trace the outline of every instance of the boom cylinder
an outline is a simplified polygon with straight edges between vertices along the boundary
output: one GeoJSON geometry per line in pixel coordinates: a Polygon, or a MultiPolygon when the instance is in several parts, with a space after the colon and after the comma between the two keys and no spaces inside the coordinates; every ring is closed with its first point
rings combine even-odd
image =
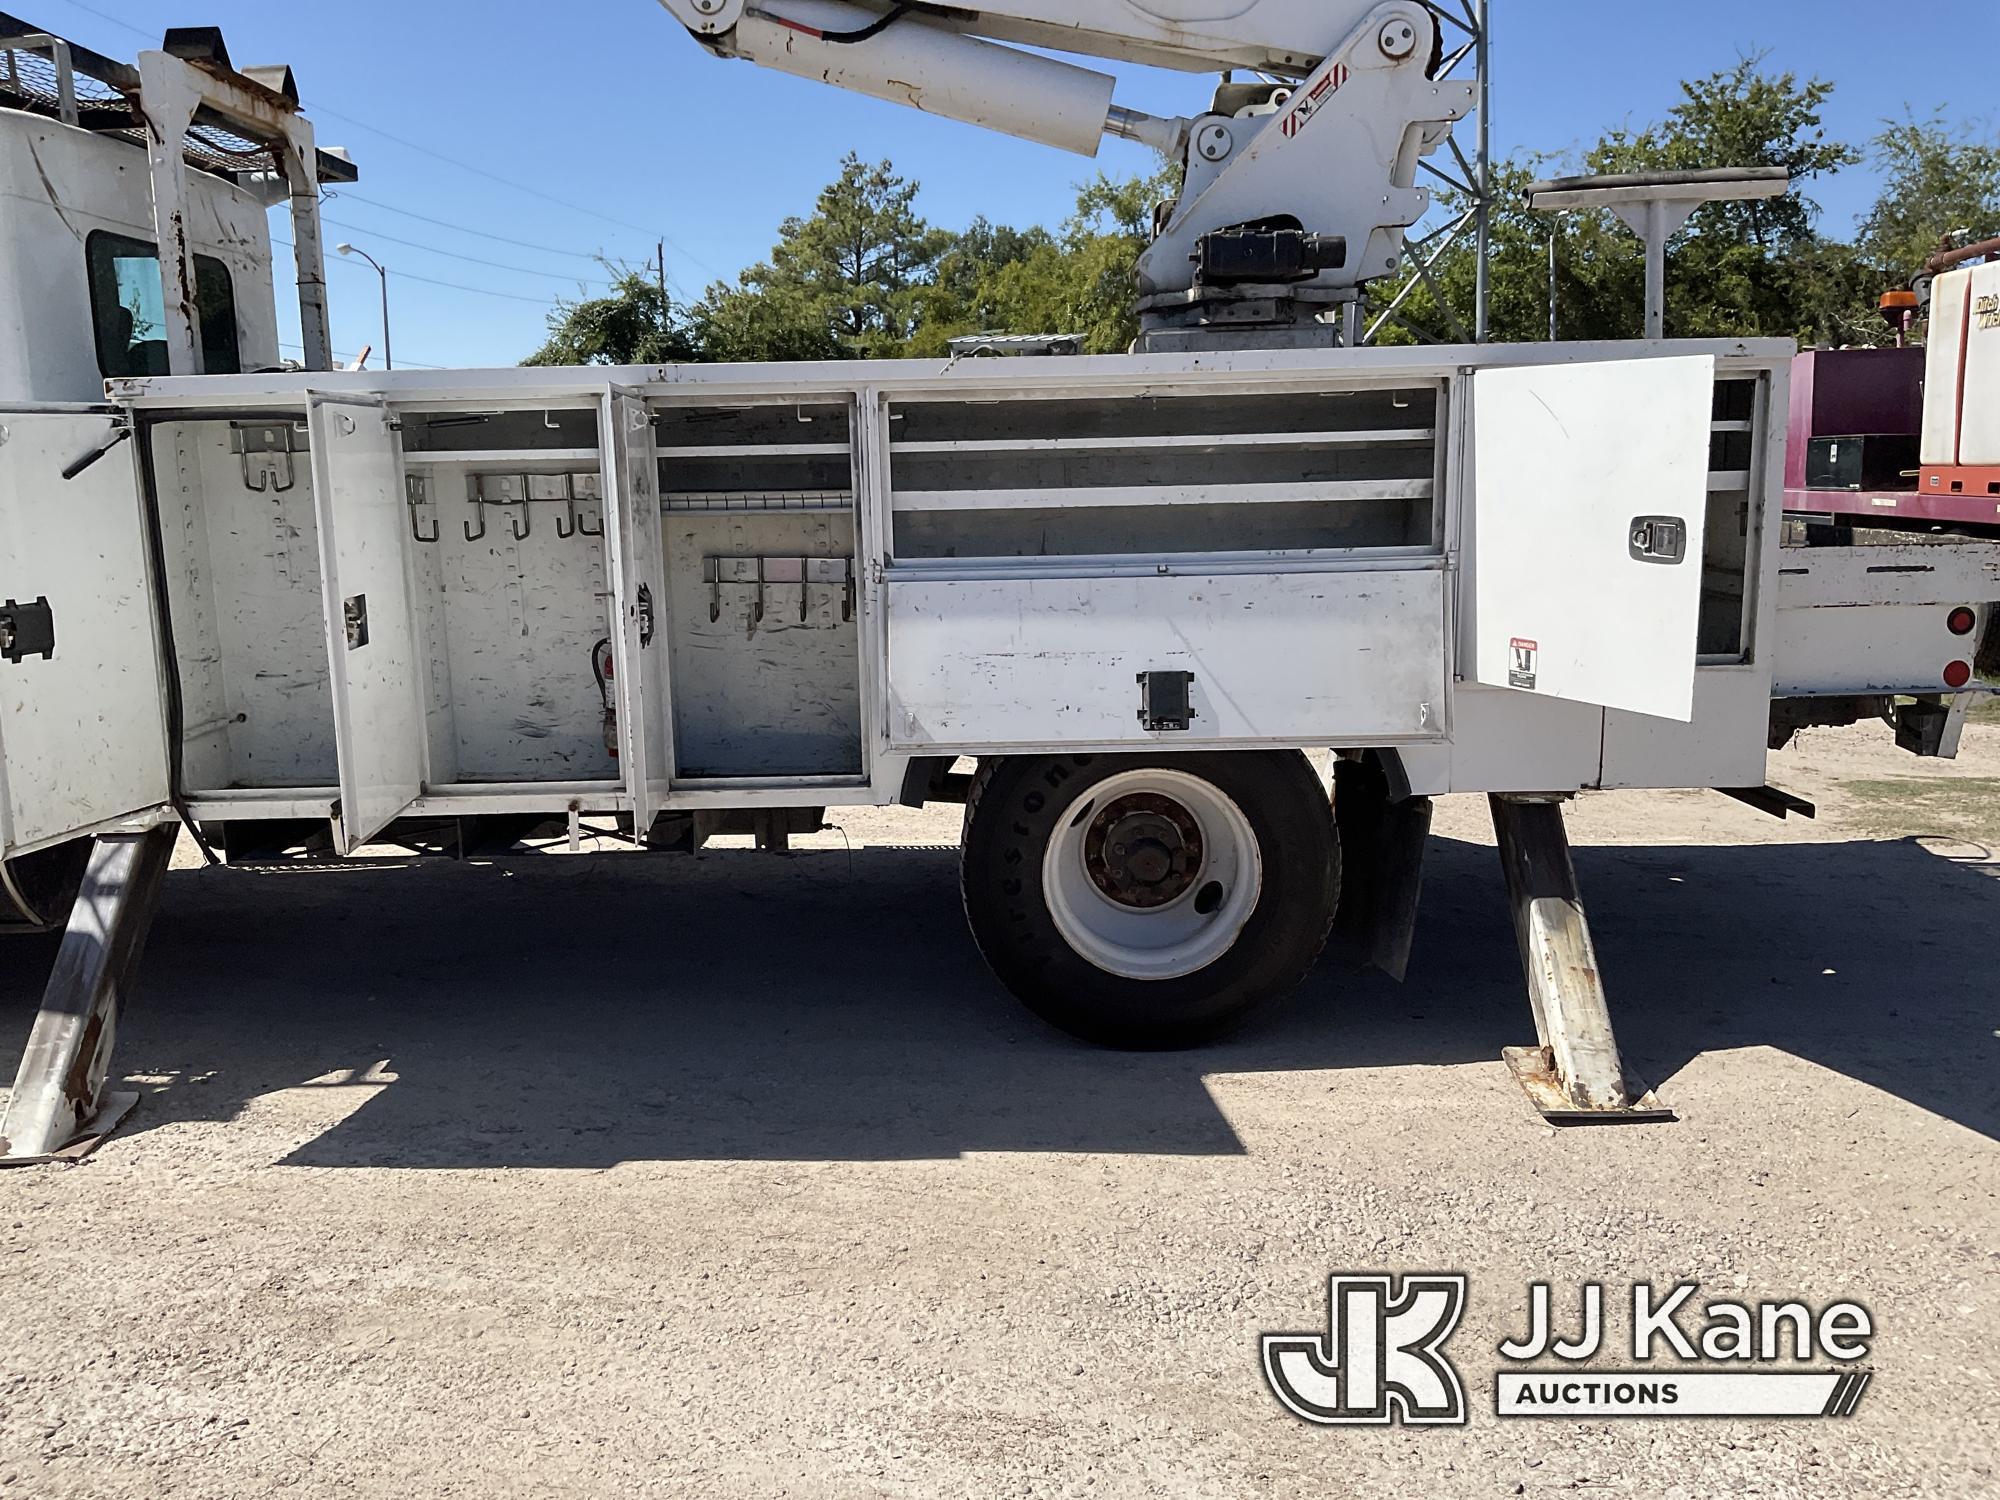
{"type": "Polygon", "coordinates": [[[882,24],[883,15],[835,0],[777,0],[746,11],[725,44],[731,54],[777,70],[1094,158],[1111,119],[1115,79],[1110,75],[926,25],[918,15],[882,24]],[[877,28],[866,40],[842,41],[832,39],[877,28]]]}

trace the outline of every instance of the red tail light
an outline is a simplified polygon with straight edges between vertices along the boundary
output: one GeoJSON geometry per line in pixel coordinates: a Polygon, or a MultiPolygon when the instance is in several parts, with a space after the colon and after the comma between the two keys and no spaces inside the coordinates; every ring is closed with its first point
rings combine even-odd
{"type": "Polygon", "coordinates": [[[1945,685],[1954,690],[1961,690],[1969,684],[1973,676],[1973,668],[1969,663],[1962,661],[1954,661],[1945,668],[1943,675],[1945,685]]]}
{"type": "Polygon", "coordinates": [[[1947,625],[1951,633],[1957,636],[1966,636],[1971,634],[1977,625],[1977,614],[1972,608],[1962,606],[1953,610],[1948,618],[1947,625]]]}

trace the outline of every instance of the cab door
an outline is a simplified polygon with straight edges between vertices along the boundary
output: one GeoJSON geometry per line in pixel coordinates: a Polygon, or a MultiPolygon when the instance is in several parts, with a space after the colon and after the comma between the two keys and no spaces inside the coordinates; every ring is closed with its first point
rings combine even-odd
{"type": "Polygon", "coordinates": [[[1471,677],[1484,685],[1686,722],[1693,720],[1715,370],[1713,357],[1699,356],[1484,370],[1473,376],[1472,541],[1464,612],[1470,620],[1471,677]]]}
{"type": "Polygon", "coordinates": [[[170,800],[166,713],[145,521],[133,448],[109,410],[0,410],[0,859],[17,856],[148,813],[170,800]],[[63,473],[92,452],[101,456],[68,479],[63,473]]]}
{"type": "Polygon", "coordinates": [[[318,524],[341,799],[336,833],[339,852],[349,854],[373,839],[421,795],[426,772],[426,738],[413,595],[404,543],[407,521],[400,430],[381,401],[315,394],[309,398],[308,420],[318,524]]]}

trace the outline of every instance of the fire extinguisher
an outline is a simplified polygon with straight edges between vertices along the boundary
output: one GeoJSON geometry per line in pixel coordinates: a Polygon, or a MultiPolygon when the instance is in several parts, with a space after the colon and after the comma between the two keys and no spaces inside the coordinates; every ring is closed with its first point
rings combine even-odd
{"type": "Polygon", "coordinates": [[[592,649],[592,667],[603,710],[603,733],[605,748],[614,761],[619,757],[619,742],[616,703],[613,687],[615,676],[615,655],[611,638],[607,637],[597,642],[592,649]]]}

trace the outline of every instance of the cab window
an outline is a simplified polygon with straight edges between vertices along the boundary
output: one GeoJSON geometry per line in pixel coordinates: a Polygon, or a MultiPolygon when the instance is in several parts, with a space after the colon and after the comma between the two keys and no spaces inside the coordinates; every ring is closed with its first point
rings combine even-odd
{"type": "MultiPolygon", "coordinates": [[[[86,249],[98,366],[105,378],[168,374],[169,362],[159,261],[154,243],[99,230],[88,235],[86,249]]],[[[227,266],[213,256],[196,255],[197,314],[206,373],[239,373],[241,368],[233,285],[227,266]]]]}

